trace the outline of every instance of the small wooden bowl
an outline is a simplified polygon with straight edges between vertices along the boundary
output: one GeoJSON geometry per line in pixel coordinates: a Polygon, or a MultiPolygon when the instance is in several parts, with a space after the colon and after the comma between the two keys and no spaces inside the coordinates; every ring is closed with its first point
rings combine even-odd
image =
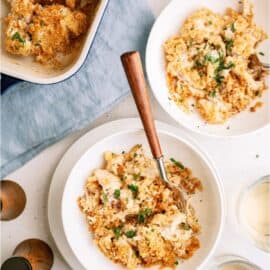
{"type": "Polygon", "coordinates": [[[10,180],[1,180],[0,185],[0,203],[1,205],[0,220],[5,221],[11,220],[14,219],[20,215],[23,211],[25,207],[26,203],[26,196],[24,191],[20,185],[10,180]]]}

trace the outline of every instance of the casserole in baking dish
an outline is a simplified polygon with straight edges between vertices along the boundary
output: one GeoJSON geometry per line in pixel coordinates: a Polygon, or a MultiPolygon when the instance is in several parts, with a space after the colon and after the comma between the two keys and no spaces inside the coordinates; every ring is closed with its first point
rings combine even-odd
{"type": "MultiPolygon", "coordinates": [[[[32,57],[30,56],[19,56],[8,53],[5,48],[5,33],[7,25],[4,18],[5,18],[9,12],[9,3],[5,0],[1,0],[1,29],[2,33],[1,38],[1,51],[2,59],[1,72],[7,75],[20,79],[35,83],[44,84],[49,84],[62,81],[73,75],[82,65],[85,60],[94,38],[108,2],[108,0],[100,0],[93,19],[86,33],[79,41],[80,45],[70,53],[64,56],[61,68],[52,68],[41,64],[32,57]]],[[[15,32],[13,41],[15,37],[19,36],[18,32],[15,32]]],[[[18,42],[25,40],[21,39],[16,38],[18,42]]]]}

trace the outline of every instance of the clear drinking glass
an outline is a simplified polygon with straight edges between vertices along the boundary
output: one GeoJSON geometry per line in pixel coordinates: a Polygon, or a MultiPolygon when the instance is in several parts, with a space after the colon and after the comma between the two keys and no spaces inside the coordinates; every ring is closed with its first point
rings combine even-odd
{"type": "Polygon", "coordinates": [[[258,266],[250,262],[245,258],[235,255],[225,255],[216,258],[214,263],[210,268],[209,270],[263,270],[258,266]]]}
{"type": "Polygon", "coordinates": [[[262,177],[246,188],[243,191],[240,195],[239,199],[238,210],[237,216],[242,230],[247,237],[253,242],[255,246],[267,252],[270,252],[270,175],[262,177]]]}

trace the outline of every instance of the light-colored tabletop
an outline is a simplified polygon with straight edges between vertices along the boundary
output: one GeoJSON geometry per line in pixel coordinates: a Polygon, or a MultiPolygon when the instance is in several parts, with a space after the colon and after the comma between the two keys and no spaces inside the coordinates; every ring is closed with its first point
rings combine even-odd
{"type": "MultiPolygon", "coordinates": [[[[152,98],[153,109],[155,119],[159,120],[178,127],[184,134],[189,133],[212,158],[216,167],[218,170],[222,179],[226,195],[227,215],[223,235],[215,252],[214,257],[224,254],[236,254],[247,258],[260,266],[265,270],[270,269],[270,254],[262,251],[251,245],[245,237],[239,235],[239,229],[236,219],[236,202],[241,190],[249,184],[264,175],[270,174],[270,127],[257,133],[240,137],[223,139],[214,138],[210,138],[186,131],[170,118],[159,106],[156,101],[152,98]]],[[[138,117],[137,112],[132,98],[128,96],[111,111],[102,116],[84,130],[71,135],[47,149],[33,159],[24,166],[11,174],[5,178],[15,180],[21,184],[27,195],[27,203],[26,208],[21,216],[14,220],[9,222],[2,222],[1,257],[1,262],[10,256],[16,245],[21,241],[28,238],[39,238],[48,242],[53,249],[55,258],[53,270],[61,270],[70,269],[57,250],[49,231],[47,216],[47,200],[48,192],[52,175],[61,157],[73,142],[89,130],[103,123],[117,119],[131,117],[138,117]]],[[[149,0],[156,14],[169,0],[149,0]]]]}

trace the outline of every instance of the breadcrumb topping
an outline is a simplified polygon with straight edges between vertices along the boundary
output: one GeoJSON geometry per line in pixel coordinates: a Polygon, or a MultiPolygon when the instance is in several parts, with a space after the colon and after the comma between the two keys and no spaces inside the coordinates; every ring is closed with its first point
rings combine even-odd
{"type": "Polygon", "coordinates": [[[171,99],[185,112],[190,113],[193,105],[203,119],[212,124],[222,124],[234,115],[244,110],[251,105],[254,100],[261,97],[263,93],[267,88],[264,77],[267,73],[257,56],[256,48],[259,43],[267,38],[267,34],[254,23],[253,5],[246,0],[242,4],[242,10],[238,12],[230,8],[227,9],[224,15],[215,13],[206,8],[200,9],[187,18],[180,30],[179,34],[168,39],[164,44],[164,49],[166,61],[167,82],[171,99]]]}
{"type": "MultiPolygon", "coordinates": [[[[84,194],[78,200],[79,207],[84,215],[95,242],[101,251],[111,260],[124,266],[129,270],[134,269],[139,266],[149,266],[158,264],[162,267],[175,268],[178,261],[190,258],[200,246],[198,236],[201,230],[195,211],[189,202],[186,214],[178,209],[171,190],[166,187],[159,176],[155,161],[145,155],[141,145],[136,145],[130,151],[119,154],[109,152],[105,152],[105,167],[101,169],[96,169],[87,180],[84,194]]],[[[170,180],[190,196],[203,189],[200,180],[192,175],[192,171],[174,158],[166,163],[166,169],[170,180]]]]}

